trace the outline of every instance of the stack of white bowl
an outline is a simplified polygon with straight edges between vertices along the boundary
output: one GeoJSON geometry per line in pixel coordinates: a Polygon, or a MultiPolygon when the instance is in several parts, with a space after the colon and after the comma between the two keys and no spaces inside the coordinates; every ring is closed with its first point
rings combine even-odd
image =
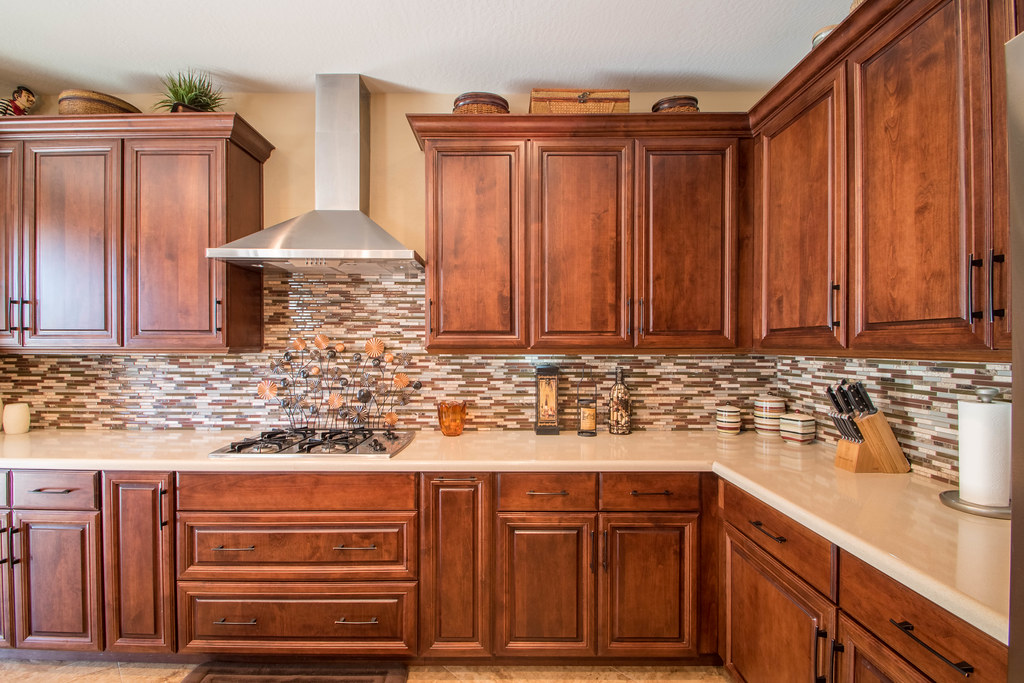
{"type": "Polygon", "coordinates": [[[769,394],[759,395],[754,400],[754,425],[758,434],[778,436],[780,431],[780,418],[785,412],[785,402],[783,398],[769,394]]]}

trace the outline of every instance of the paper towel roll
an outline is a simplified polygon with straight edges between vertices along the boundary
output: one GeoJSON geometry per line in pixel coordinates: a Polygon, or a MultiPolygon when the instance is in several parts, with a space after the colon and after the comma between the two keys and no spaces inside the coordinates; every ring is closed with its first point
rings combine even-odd
{"type": "Polygon", "coordinates": [[[960,469],[959,488],[961,500],[979,505],[1002,507],[1009,506],[1011,485],[1011,403],[983,403],[971,401],[958,401],[959,419],[959,465],[960,469]]]}

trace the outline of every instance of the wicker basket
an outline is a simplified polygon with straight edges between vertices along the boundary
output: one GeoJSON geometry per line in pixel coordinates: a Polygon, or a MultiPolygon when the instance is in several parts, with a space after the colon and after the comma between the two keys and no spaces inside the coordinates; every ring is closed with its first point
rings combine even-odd
{"type": "Polygon", "coordinates": [[[597,113],[629,113],[629,90],[596,90],[532,89],[529,113],[572,114],[597,113]]]}
{"type": "Polygon", "coordinates": [[[652,106],[652,112],[659,113],[680,113],[684,112],[689,113],[699,112],[698,101],[696,97],[692,96],[672,96],[661,99],[652,106]]]}
{"type": "Polygon", "coordinates": [[[467,92],[457,97],[454,102],[453,114],[509,114],[509,106],[507,100],[496,94],[483,92],[467,92]]]}
{"type": "Polygon", "coordinates": [[[62,91],[59,96],[58,103],[58,112],[62,115],[113,114],[124,113],[142,113],[139,109],[124,100],[102,93],[86,90],[71,89],[62,91]]]}

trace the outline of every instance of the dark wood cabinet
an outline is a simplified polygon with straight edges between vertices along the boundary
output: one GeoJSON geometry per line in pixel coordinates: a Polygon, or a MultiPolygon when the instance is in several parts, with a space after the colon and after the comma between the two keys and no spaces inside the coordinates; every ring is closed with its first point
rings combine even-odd
{"type": "Polygon", "coordinates": [[[427,350],[494,347],[525,348],[528,344],[528,333],[526,295],[525,160],[525,142],[494,140],[431,140],[426,143],[427,173],[427,255],[426,284],[428,305],[427,318],[427,350]]]}
{"type": "Polygon", "coordinates": [[[0,189],[9,199],[0,215],[4,300],[0,346],[33,351],[146,350],[173,351],[258,350],[262,345],[262,277],[259,272],[206,259],[205,250],[262,228],[262,164],[274,148],[236,114],[202,114],[198,116],[144,115],[99,120],[89,117],[9,117],[0,122],[0,189]]]}
{"type": "Polygon", "coordinates": [[[121,249],[121,140],[105,139],[29,141],[24,144],[24,184],[23,225],[19,274],[21,293],[17,307],[21,330],[19,344],[30,349],[51,347],[64,348],[94,347],[115,348],[120,345],[121,270],[119,264],[121,249]]]}
{"type": "Polygon", "coordinates": [[[631,318],[633,155],[631,139],[589,139],[585,140],[547,140],[530,142],[530,175],[528,189],[532,291],[532,339],[534,348],[585,348],[590,347],[631,348],[634,344],[631,318]]]}
{"type": "Polygon", "coordinates": [[[799,96],[772,115],[757,137],[758,214],[754,243],[754,347],[764,349],[795,350],[803,348],[840,350],[846,345],[846,94],[844,69],[840,66],[825,74],[799,96]]]}
{"type": "Polygon", "coordinates": [[[808,681],[825,680],[828,663],[828,645],[835,632],[836,606],[736,530],[731,524],[725,524],[725,575],[724,580],[725,640],[723,658],[730,673],[740,681],[808,681]]]}
{"type": "Polygon", "coordinates": [[[493,498],[492,475],[488,473],[455,473],[451,474],[423,474],[421,486],[421,515],[420,615],[421,655],[428,657],[459,657],[490,656],[492,648],[491,617],[493,558],[493,498]]]}
{"type": "Polygon", "coordinates": [[[7,494],[9,471],[0,470],[0,519],[0,649],[13,647],[14,643],[11,605],[12,593],[12,564],[10,559],[11,543],[11,514],[7,494]]]}
{"type": "Polygon", "coordinates": [[[104,472],[102,509],[104,561],[104,615],[107,650],[121,652],[174,652],[174,569],[171,518],[171,475],[167,473],[104,472]]]}
{"type": "Polygon", "coordinates": [[[740,211],[739,140],[726,138],[648,139],[637,140],[637,183],[635,244],[637,269],[633,297],[636,344],[639,348],[733,348],[737,347],[739,215],[740,211]]]}
{"type": "Polygon", "coordinates": [[[833,657],[835,665],[831,679],[840,683],[926,683],[931,680],[913,667],[883,643],[844,614],[839,613],[836,642],[832,646],[835,651],[833,657]]]}

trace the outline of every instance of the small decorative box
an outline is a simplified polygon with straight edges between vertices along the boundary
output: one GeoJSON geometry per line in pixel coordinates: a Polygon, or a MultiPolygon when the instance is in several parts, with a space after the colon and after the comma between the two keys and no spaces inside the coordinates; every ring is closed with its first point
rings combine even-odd
{"type": "Polygon", "coordinates": [[[779,432],[784,441],[800,444],[808,444],[814,441],[816,434],[816,420],[811,416],[798,413],[786,413],[779,418],[779,432]]]}
{"type": "Polygon", "coordinates": [[[536,89],[532,89],[529,112],[540,114],[577,114],[600,113],[629,113],[629,90],[598,90],[536,89]]]}

